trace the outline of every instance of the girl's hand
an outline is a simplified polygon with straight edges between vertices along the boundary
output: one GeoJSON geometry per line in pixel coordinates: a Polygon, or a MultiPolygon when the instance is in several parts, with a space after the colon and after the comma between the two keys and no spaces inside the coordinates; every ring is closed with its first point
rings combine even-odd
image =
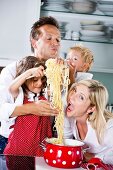
{"type": "Polygon", "coordinates": [[[29,79],[33,77],[43,77],[44,75],[44,67],[43,66],[39,66],[39,67],[32,68],[28,70],[28,71],[30,75],[25,79],[29,79]]]}

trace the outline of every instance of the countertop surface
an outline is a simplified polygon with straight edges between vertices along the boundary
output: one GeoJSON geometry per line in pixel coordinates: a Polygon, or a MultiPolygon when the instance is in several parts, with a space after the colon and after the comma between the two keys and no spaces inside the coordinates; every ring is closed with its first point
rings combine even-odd
{"type": "Polygon", "coordinates": [[[22,156],[6,155],[0,155],[0,170],[75,170],[73,169],[79,170],[83,170],[83,168],[79,168],[67,169],[52,167],[47,164],[46,163],[43,157],[34,157],[22,156]]]}
{"type": "MultiPolygon", "coordinates": [[[[88,169],[85,167],[87,167],[87,163],[83,164],[82,167],[78,168],[68,169],[52,167],[48,165],[45,161],[43,157],[38,157],[22,156],[6,155],[1,155],[0,153],[0,170],[84,170],[88,169]]],[[[106,165],[106,169],[107,170],[113,170],[113,165],[106,165]]],[[[99,170],[106,170],[102,168],[101,168],[96,168],[99,170]]]]}

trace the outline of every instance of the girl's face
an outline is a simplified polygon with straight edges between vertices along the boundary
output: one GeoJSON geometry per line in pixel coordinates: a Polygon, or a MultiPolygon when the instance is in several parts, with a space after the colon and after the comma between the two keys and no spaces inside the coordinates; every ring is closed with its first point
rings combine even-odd
{"type": "Polygon", "coordinates": [[[66,111],[68,117],[72,117],[72,116],[76,118],[86,117],[89,115],[87,114],[91,112],[90,101],[89,96],[90,94],[88,88],[84,85],[80,84],[78,85],[75,87],[74,87],[72,91],[71,90],[68,96],[67,106],[66,111]]]}
{"type": "Polygon", "coordinates": [[[70,52],[69,52],[67,57],[68,63],[68,64],[73,66],[73,68],[74,66],[77,72],[82,72],[83,70],[84,62],[81,56],[81,52],[77,50],[70,50],[70,52]]]}
{"type": "Polygon", "coordinates": [[[26,85],[29,91],[30,91],[34,93],[40,93],[41,91],[44,87],[45,86],[44,83],[45,79],[44,81],[44,77],[35,77],[31,79],[29,79],[26,81],[26,85]]]}

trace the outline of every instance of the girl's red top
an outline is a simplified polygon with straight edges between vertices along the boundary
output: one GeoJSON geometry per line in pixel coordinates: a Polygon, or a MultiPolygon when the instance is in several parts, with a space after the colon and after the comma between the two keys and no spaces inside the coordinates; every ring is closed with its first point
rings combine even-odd
{"type": "MultiPolygon", "coordinates": [[[[47,137],[52,137],[52,132],[51,125],[50,116],[39,116],[30,114],[28,115],[18,116],[15,123],[13,132],[11,133],[9,138],[8,143],[4,151],[4,154],[23,155],[26,156],[43,156],[44,152],[44,151],[40,145],[43,140],[47,137]]],[[[24,100],[24,104],[29,103],[31,103],[26,97],[24,100]]],[[[39,100],[46,100],[44,96],[41,96],[40,98],[39,96],[39,100]]]]}

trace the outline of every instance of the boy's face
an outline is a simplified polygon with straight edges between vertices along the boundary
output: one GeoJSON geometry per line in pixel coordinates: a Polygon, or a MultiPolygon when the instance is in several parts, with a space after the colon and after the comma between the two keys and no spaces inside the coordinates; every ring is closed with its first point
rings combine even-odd
{"type": "Polygon", "coordinates": [[[76,72],[83,72],[84,70],[84,64],[85,64],[81,56],[81,52],[77,50],[70,50],[70,51],[67,56],[68,64],[75,68],[76,72]]]}

